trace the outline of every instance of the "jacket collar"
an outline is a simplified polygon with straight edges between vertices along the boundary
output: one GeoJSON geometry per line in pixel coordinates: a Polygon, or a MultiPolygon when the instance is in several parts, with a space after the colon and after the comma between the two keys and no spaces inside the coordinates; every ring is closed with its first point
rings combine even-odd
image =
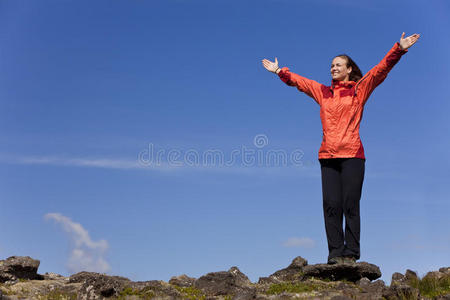
{"type": "Polygon", "coordinates": [[[332,81],[331,85],[333,89],[335,88],[342,87],[351,88],[357,83],[354,81],[345,81],[347,82],[332,79],[332,81]]]}

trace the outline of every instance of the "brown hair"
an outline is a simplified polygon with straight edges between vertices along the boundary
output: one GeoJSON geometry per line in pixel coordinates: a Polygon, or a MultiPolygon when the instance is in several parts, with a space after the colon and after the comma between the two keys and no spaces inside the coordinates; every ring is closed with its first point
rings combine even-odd
{"type": "Polygon", "coordinates": [[[349,80],[351,81],[355,81],[356,82],[363,77],[362,73],[358,66],[357,65],[348,55],[344,54],[341,54],[334,57],[339,57],[343,58],[347,60],[347,68],[352,66],[352,70],[349,76],[349,80]]]}

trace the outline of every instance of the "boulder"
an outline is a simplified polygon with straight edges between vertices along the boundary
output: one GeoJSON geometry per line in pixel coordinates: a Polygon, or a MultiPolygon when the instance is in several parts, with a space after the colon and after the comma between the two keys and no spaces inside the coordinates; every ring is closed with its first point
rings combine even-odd
{"type": "Polygon", "coordinates": [[[175,285],[181,287],[189,287],[193,286],[194,282],[195,282],[195,278],[190,277],[185,274],[184,274],[177,276],[173,276],[169,281],[170,284],[175,285]]]}
{"type": "Polygon", "coordinates": [[[199,289],[209,296],[230,295],[234,295],[242,293],[247,293],[252,289],[251,282],[246,275],[241,272],[237,267],[231,267],[228,271],[212,272],[202,276],[194,281],[194,287],[199,289]]]}
{"type": "Polygon", "coordinates": [[[395,284],[399,284],[403,282],[404,282],[405,278],[406,277],[402,274],[398,272],[396,272],[392,274],[391,283],[391,285],[395,284]]]}
{"type": "Polygon", "coordinates": [[[420,279],[419,278],[416,272],[409,269],[407,269],[405,273],[405,277],[404,275],[406,281],[409,282],[416,282],[420,279]]]}
{"type": "Polygon", "coordinates": [[[395,284],[390,286],[389,288],[384,290],[382,297],[386,298],[387,299],[419,299],[419,290],[404,283],[398,283],[400,284],[395,284]]]}
{"type": "Polygon", "coordinates": [[[268,277],[260,277],[257,283],[263,284],[278,283],[284,281],[293,281],[301,279],[303,274],[303,268],[308,264],[307,260],[298,255],[291,263],[288,267],[277,271],[268,277]]]}
{"type": "Polygon", "coordinates": [[[20,279],[28,279],[32,280],[35,279],[39,280],[43,279],[42,275],[37,274],[37,272],[40,262],[39,260],[35,260],[28,256],[12,256],[4,260],[0,260],[0,283],[10,282],[14,282],[20,279]]]}
{"type": "Polygon", "coordinates": [[[368,278],[364,277],[362,278],[356,282],[357,285],[361,287],[365,287],[370,285],[371,281],[368,278]]]}
{"type": "Polygon", "coordinates": [[[252,300],[257,298],[257,290],[255,289],[245,289],[241,292],[236,294],[232,299],[233,300],[252,300]]]}
{"type": "Polygon", "coordinates": [[[381,288],[386,288],[386,285],[384,281],[379,279],[378,280],[371,282],[371,284],[369,285],[381,288]]]}
{"type": "Polygon", "coordinates": [[[438,281],[442,278],[444,277],[448,277],[449,276],[444,273],[439,271],[430,271],[432,272],[428,272],[423,278],[424,279],[432,279],[438,281]]]}
{"type": "Polygon", "coordinates": [[[363,278],[357,281],[356,283],[360,288],[364,295],[368,294],[369,295],[375,299],[379,299],[381,298],[383,293],[387,288],[383,280],[378,280],[371,282],[368,278],[364,277],[363,278]]]}
{"type": "Polygon", "coordinates": [[[82,283],[81,293],[85,294],[88,298],[92,297],[93,298],[101,296],[105,297],[118,296],[121,291],[127,286],[129,286],[131,282],[128,278],[117,276],[110,276],[103,274],[93,272],[89,272],[83,271],[70,276],[69,279],[69,283],[82,283]]]}
{"type": "Polygon", "coordinates": [[[396,272],[392,275],[391,283],[390,287],[405,285],[411,286],[411,284],[416,283],[420,280],[416,272],[409,269],[407,269],[405,273],[406,274],[403,274],[396,272]]]}
{"type": "Polygon", "coordinates": [[[373,280],[377,279],[381,276],[381,272],[378,266],[364,262],[358,262],[360,263],[348,264],[337,264],[333,265],[325,264],[318,264],[305,266],[303,269],[303,275],[306,277],[314,277],[322,279],[328,279],[333,281],[344,280],[355,282],[359,280],[364,277],[368,278],[369,280],[373,280]]]}
{"type": "Polygon", "coordinates": [[[59,274],[51,272],[46,272],[46,273],[42,275],[45,281],[46,280],[66,280],[68,281],[69,279],[59,274]]]}

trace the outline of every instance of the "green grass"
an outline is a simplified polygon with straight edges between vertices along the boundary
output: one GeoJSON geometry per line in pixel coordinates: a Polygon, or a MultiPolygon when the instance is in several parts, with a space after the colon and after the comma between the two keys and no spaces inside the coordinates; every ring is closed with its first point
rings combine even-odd
{"type": "Polygon", "coordinates": [[[184,298],[191,300],[202,300],[206,299],[206,295],[204,295],[202,291],[194,287],[182,287],[176,286],[174,285],[175,288],[181,293],[184,298]]]}
{"type": "Polygon", "coordinates": [[[137,296],[141,299],[152,299],[155,295],[151,290],[151,289],[147,287],[141,290],[135,289],[130,288],[132,287],[125,287],[119,294],[119,295],[117,299],[124,299],[128,296],[132,296],[133,295],[137,296]]]}
{"type": "Polygon", "coordinates": [[[419,289],[421,295],[432,298],[450,293],[450,274],[446,274],[446,275],[439,279],[431,275],[426,274],[422,279],[415,278],[409,280],[409,285],[415,288],[419,289]]]}
{"type": "Polygon", "coordinates": [[[75,300],[77,299],[77,295],[74,293],[69,293],[62,291],[58,289],[54,289],[56,290],[51,291],[47,294],[38,296],[38,299],[41,300],[75,300]]]}
{"type": "Polygon", "coordinates": [[[1,289],[0,289],[4,296],[5,295],[15,295],[16,293],[9,289],[5,289],[7,288],[3,289],[3,288],[1,289]]]}
{"type": "Polygon", "coordinates": [[[282,283],[272,284],[266,292],[266,294],[271,295],[276,295],[284,292],[293,293],[297,293],[308,292],[319,289],[320,287],[316,285],[312,284],[307,284],[302,282],[292,283],[288,282],[284,282],[282,283]]]}

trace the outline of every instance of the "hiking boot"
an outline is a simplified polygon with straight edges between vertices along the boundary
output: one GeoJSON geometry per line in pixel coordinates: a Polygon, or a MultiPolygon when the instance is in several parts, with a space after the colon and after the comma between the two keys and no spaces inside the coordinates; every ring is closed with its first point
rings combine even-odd
{"type": "Polygon", "coordinates": [[[352,256],[346,256],[342,257],[343,259],[343,263],[350,264],[355,264],[356,262],[356,258],[352,256]]]}
{"type": "Polygon", "coordinates": [[[345,263],[344,258],[345,257],[334,257],[328,260],[328,264],[332,265],[337,264],[341,264],[345,263]]]}

